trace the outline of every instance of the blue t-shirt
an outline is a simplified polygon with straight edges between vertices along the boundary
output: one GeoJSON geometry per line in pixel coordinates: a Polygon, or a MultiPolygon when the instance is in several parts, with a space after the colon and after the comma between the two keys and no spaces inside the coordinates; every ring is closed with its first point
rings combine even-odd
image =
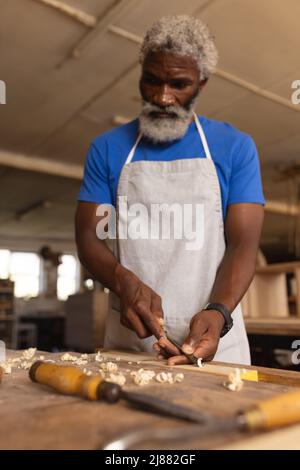
{"type": "MultiPolygon", "coordinates": [[[[250,136],[238,130],[230,124],[199,116],[218,175],[221,191],[223,214],[224,220],[228,205],[236,203],[254,203],[265,204],[262,187],[258,154],[255,144],[250,136]]],[[[116,204],[117,189],[120,173],[129,153],[137,138],[138,132],[138,118],[134,121],[104,133],[93,140],[87,155],[83,180],[77,200],[87,202],[116,204]]],[[[132,161],[146,160],[153,161],[169,161],[187,158],[204,158],[205,154],[195,123],[192,122],[183,138],[174,142],[161,144],[155,144],[145,139],[141,140],[136,150],[132,161]]]]}

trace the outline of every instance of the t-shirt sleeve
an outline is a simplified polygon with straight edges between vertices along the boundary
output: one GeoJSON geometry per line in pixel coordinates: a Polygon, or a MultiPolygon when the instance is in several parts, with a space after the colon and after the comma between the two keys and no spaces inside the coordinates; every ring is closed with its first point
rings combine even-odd
{"type": "Polygon", "coordinates": [[[108,204],[112,204],[112,198],[109,183],[109,175],[107,163],[105,159],[105,155],[101,154],[100,150],[92,143],[87,154],[84,171],[84,176],[77,199],[79,201],[91,202],[100,204],[104,203],[108,204]]]}
{"type": "Polygon", "coordinates": [[[228,205],[236,203],[255,203],[265,205],[265,200],[263,192],[260,168],[260,164],[258,154],[255,143],[250,136],[246,136],[238,152],[233,156],[232,171],[229,186],[228,201],[228,205]]]}

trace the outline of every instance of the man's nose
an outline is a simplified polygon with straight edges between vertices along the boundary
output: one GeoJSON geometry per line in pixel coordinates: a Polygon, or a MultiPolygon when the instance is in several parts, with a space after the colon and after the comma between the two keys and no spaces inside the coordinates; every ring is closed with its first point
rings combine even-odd
{"type": "Polygon", "coordinates": [[[167,85],[165,85],[160,88],[154,96],[153,99],[154,104],[155,104],[160,107],[163,107],[172,106],[176,104],[176,102],[175,98],[170,89],[167,85]]]}

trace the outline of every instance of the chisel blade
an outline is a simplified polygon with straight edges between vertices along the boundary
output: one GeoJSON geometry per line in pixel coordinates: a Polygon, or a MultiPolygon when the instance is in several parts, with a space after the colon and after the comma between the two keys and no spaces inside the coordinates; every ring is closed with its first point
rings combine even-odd
{"type": "Polygon", "coordinates": [[[204,413],[186,406],[177,404],[157,397],[156,396],[144,394],[136,392],[122,391],[120,397],[126,400],[134,405],[147,410],[157,413],[162,414],[176,418],[198,423],[205,424],[212,421],[212,417],[204,413]]]}

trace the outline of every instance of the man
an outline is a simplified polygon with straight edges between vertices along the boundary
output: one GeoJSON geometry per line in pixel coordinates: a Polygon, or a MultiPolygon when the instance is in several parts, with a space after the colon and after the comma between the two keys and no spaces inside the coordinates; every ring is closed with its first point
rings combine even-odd
{"type": "MultiPolygon", "coordinates": [[[[143,351],[156,351],[159,358],[167,357],[170,365],[187,363],[189,359],[167,339],[166,335],[180,343],[184,352],[207,361],[213,359],[244,364],[250,363],[249,347],[239,303],[253,278],[256,258],[263,218],[263,197],[257,151],[251,138],[228,124],[198,116],[194,112],[196,100],[216,66],[218,56],[214,41],[207,27],[197,19],[186,16],[161,18],[147,33],[140,51],[141,73],[140,90],[143,101],[141,115],[130,123],[105,133],[93,141],[87,157],[84,180],[80,191],[76,220],[76,236],[80,260],[91,274],[112,291],[111,306],[106,325],[105,347],[143,351]],[[164,237],[159,228],[155,236],[119,236],[127,230],[128,219],[121,210],[125,198],[127,203],[129,219],[133,221],[134,211],[138,204],[143,204],[142,230],[150,224],[156,230],[158,226],[158,217],[153,220],[152,209],[163,206],[162,214],[164,223],[170,215],[170,208],[183,208],[184,228],[196,226],[196,238],[201,233],[198,245],[190,246],[186,237],[164,237]],[[96,213],[98,206],[103,209],[105,203],[117,206],[117,250],[114,255],[96,234],[99,217],[96,213]]],[[[177,217],[174,228],[178,236],[182,219],[177,217]]]]}

